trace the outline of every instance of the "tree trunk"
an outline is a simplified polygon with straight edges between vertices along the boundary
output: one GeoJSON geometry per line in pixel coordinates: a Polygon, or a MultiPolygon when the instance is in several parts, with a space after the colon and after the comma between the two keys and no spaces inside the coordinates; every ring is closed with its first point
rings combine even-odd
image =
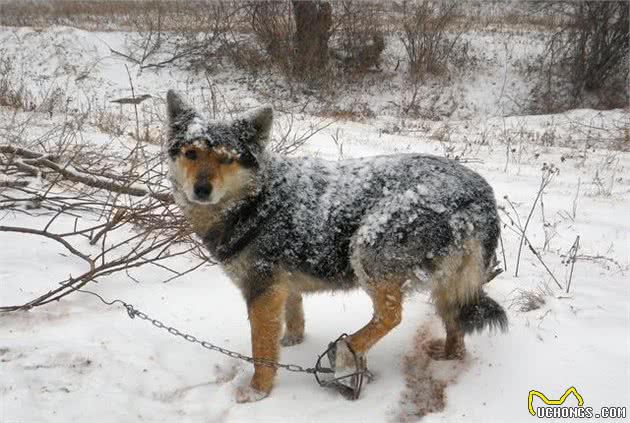
{"type": "Polygon", "coordinates": [[[294,38],[296,52],[295,69],[296,75],[302,78],[313,75],[317,75],[324,71],[328,62],[328,40],[330,36],[330,30],[332,23],[332,7],[328,2],[320,1],[304,1],[292,0],[296,28],[295,39],[294,38]]]}

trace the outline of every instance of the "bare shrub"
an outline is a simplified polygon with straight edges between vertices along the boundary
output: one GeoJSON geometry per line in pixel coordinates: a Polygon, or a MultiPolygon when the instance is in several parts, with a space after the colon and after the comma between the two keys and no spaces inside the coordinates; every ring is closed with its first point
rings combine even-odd
{"type": "Polygon", "coordinates": [[[618,172],[622,169],[620,165],[620,160],[617,152],[608,152],[599,162],[596,167],[592,182],[593,191],[589,193],[592,196],[599,196],[610,197],[612,194],[616,183],[621,182],[618,179],[618,172]]]}
{"type": "Polygon", "coordinates": [[[157,0],[153,0],[147,5],[148,7],[141,14],[129,16],[135,30],[131,43],[134,49],[139,52],[139,57],[136,59],[138,63],[143,63],[161,48],[164,36],[163,22],[165,17],[165,10],[164,2],[157,0]]]}
{"type": "Polygon", "coordinates": [[[446,75],[450,66],[455,61],[459,63],[466,60],[468,47],[465,43],[460,43],[461,29],[454,33],[449,33],[448,29],[456,23],[458,5],[455,1],[445,2],[436,2],[425,0],[421,0],[404,5],[402,31],[400,38],[407,54],[409,75],[412,80],[423,80],[430,76],[446,75]]]}
{"type": "Polygon", "coordinates": [[[536,84],[531,93],[531,109],[535,112],[550,113],[578,107],[591,107],[607,109],[627,106],[629,102],[627,86],[630,37],[628,29],[630,27],[629,8],[626,2],[579,1],[581,2],[547,2],[537,5],[538,9],[561,17],[558,29],[548,40],[542,57],[534,62],[529,71],[536,84]]]}
{"type": "Polygon", "coordinates": [[[32,96],[22,78],[16,78],[15,71],[15,63],[12,57],[4,55],[0,49],[0,107],[5,107],[16,110],[26,111],[33,110],[34,106],[31,100],[32,96]]]}
{"type": "Polygon", "coordinates": [[[278,0],[274,1],[251,2],[248,9],[248,13],[251,18],[253,32],[260,46],[264,49],[271,64],[279,69],[282,75],[290,81],[296,80],[313,82],[326,74],[329,54],[328,43],[332,21],[332,9],[330,3],[323,1],[295,1],[278,0]]]}
{"type": "Polygon", "coordinates": [[[352,76],[360,76],[372,68],[380,68],[381,62],[381,56],[385,48],[385,41],[383,24],[384,20],[384,12],[382,3],[358,1],[342,1],[334,3],[334,37],[337,45],[334,53],[344,68],[349,69],[352,76]]]}
{"type": "Polygon", "coordinates": [[[95,111],[91,114],[92,120],[92,124],[101,131],[115,137],[119,137],[123,135],[125,131],[127,123],[127,119],[120,113],[115,113],[110,111],[100,110],[99,111],[95,111]]]}
{"type": "Polygon", "coordinates": [[[179,18],[185,20],[177,33],[177,37],[173,39],[169,46],[169,51],[174,51],[173,57],[190,57],[189,63],[196,69],[202,69],[213,72],[225,57],[243,60],[247,55],[238,50],[248,41],[250,37],[242,36],[243,30],[247,25],[246,4],[232,1],[205,1],[198,4],[186,18],[179,18]]]}
{"type": "Polygon", "coordinates": [[[277,134],[273,139],[270,147],[272,151],[285,155],[292,154],[305,144],[310,139],[317,134],[332,125],[336,121],[332,120],[322,119],[312,123],[305,129],[299,129],[297,119],[294,113],[289,113],[285,119],[279,120],[276,123],[275,133],[277,134]]]}
{"type": "Polygon", "coordinates": [[[274,63],[285,69],[282,60],[293,55],[288,44],[280,41],[288,38],[294,31],[290,28],[279,30],[285,23],[290,4],[282,1],[268,2],[247,2],[227,0],[218,1],[212,0],[170,2],[163,0],[143,0],[149,7],[128,17],[127,21],[132,30],[130,38],[125,51],[117,51],[112,49],[112,53],[119,55],[139,65],[141,69],[160,68],[171,65],[212,74],[222,65],[224,59],[228,59],[239,68],[255,74],[274,63]]]}
{"type": "Polygon", "coordinates": [[[240,36],[240,29],[245,26],[245,15],[241,12],[246,8],[246,4],[230,1],[217,1],[183,2],[181,8],[173,11],[172,3],[161,0],[150,0],[150,6],[144,12],[128,17],[134,32],[125,52],[111,51],[140,65],[140,69],[161,68],[171,64],[194,70],[214,71],[226,56],[238,64],[248,55],[239,50],[246,37],[240,36]]]}
{"type": "Polygon", "coordinates": [[[181,2],[185,6],[176,11],[163,7],[164,1],[155,0],[158,6],[130,19],[133,25],[134,34],[125,52],[112,51],[138,64],[142,69],[151,68],[159,68],[169,65],[174,65],[212,75],[226,58],[239,68],[256,75],[262,70],[277,66],[283,74],[292,75],[295,59],[292,40],[294,29],[290,2],[284,1],[255,2],[221,1],[204,0],[197,2],[181,2]]]}
{"type": "Polygon", "coordinates": [[[295,31],[295,27],[291,12],[291,5],[289,1],[267,1],[263,2],[253,2],[248,9],[248,13],[251,17],[252,29],[260,46],[263,48],[271,62],[280,69],[281,73],[290,77],[293,75],[293,64],[295,60],[295,52],[293,48],[293,42],[292,38],[295,31]]]}
{"type": "Polygon", "coordinates": [[[521,312],[527,312],[539,309],[547,303],[545,297],[553,294],[549,287],[544,285],[539,285],[536,289],[532,290],[517,289],[509,307],[517,310],[521,312]]]}
{"type": "MultiPolygon", "coordinates": [[[[468,43],[462,42],[460,37],[466,28],[466,24],[457,24],[458,3],[454,1],[446,2],[436,2],[425,0],[418,0],[414,2],[404,3],[403,9],[402,28],[399,37],[404,47],[408,61],[407,78],[410,85],[410,95],[408,100],[401,105],[402,111],[406,114],[413,111],[425,115],[419,109],[418,101],[424,87],[434,85],[438,94],[431,96],[433,104],[429,105],[429,115],[433,115],[438,102],[450,101],[443,96],[445,82],[452,76],[453,70],[457,68],[462,69],[468,64],[472,63],[471,58],[468,54],[468,43]],[[427,83],[432,79],[431,84],[427,83]]],[[[450,98],[453,110],[457,102],[450,98]]],[[[424,116],[431,118],[435,116],[424,116]]]]}
{"type": "Polygon", "coordinates": [[[67,111],[67,98],[63,89],[58,84],[53,83],[38,90],[33,90],[33,81],[30,76],[27,68],[28,64],[18,56],[7,54],[4,49],[0,49],[0,107],[5,107],[15,111],[20,111],[29,112],[34,111],[46,113],[52,118],[54,112],[63,111],[67,111]]]}

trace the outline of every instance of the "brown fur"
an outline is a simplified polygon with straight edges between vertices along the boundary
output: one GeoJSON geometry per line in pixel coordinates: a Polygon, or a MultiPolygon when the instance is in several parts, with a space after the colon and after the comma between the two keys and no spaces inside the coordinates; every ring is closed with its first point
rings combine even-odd
{"type": "MultiPolygon", "coordinates": [[[[253,173],[251,169],[246,168],[236,160],[232,160],[228,153],[219,149],[204,149],[191,144],[183,147],[181,152],[175,159],[170,172],[181,185],[180,194],[186,195],[189,204],[195,204],[196,199],[193,193],[195,184],[204,183],[211,189],[209,204],[229,204],[229,202],[246,196],[252,188],[253,173]],[[189,159],[186,154],[192,151],[197,156],[189,159]]],[[[211,227],[204,223],[205,227],[211,227]]]]}
{"type": "Polygon", "coordinates": [[[399,324],[402,318],[402,296],[401,283],[397,282],[383,282],[374,285],[371,296],[373,302],[374,312],[373,317],[370,322],[354,334],[350,336],[349,343],[353,350],[357,353],[365,353],[377,342],[399,324]]]}
{"type": "Polygon", "coordinates": [[[193,145],[189,145],[182,149],[183,154],[177,159],[182,161],[179,164],[184,171],[186,180],[194,184],[200,177],[207,177],[210,184],[214,189],[222,189],[234,179],[237,173],[242,172],[242,167],[237,161],[225,162],[228,157],[226,154],[220,153],[213,149],[211,150],[198,148],[193,145]],[[187,151],[194,151],[196,155],[196,160],[191,160],[186,158],[187,151]]]}
{"type": "MultiPolygon", "coordinates": [[[[265,293],[255,298],[248,306],[248,311],[251,328],[252,352],[254,359],[262,359],[277,362],[279,354],[279,341],[282,330],[284,307],[288,292],[285,285],[275,285],[265,293]]],[[[250,384],[252,388],[258,391],[267,393],[271,391],[277,368],[255,364],[255,372],[250,384]]]]}
{"type": "Polygon", "coordinates": [[[288,346],[298,344],[302,341],[304,337],[305,321],[303,307],[302,294],[294,290],[291,290],[288,295],[285,306],[285,313],[286,331],[280,343],[284,346],[288,346]]]}

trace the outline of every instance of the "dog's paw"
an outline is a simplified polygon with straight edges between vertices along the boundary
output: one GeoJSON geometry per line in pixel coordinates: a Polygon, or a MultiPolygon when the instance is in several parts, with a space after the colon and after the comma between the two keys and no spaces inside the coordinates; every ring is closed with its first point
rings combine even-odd
{"type": "Polygon", "coordinates": [[[333,357],[335,358],[330,361],[334,364],[334,368],[337,373],[350,373],[356,371],[356,365],[355,354],[353,354],[346,340],[344,339],[337,342],[333,350],[333,357]]]}
{"type": "Polygon", "coordinates": [[[438,361],[445,360],[463,359],[465,355],[465,348],[462,346],[458,346],[449,350],[445,346],[445,341],[440,339],[432,339],[423,345],[425,351],[431,359],[438,361]]]}
{"type": "Polygon", "coordinates": [[[280,342],[282,346],[286,346],[285,347],[297,345],[302,343],[304,339],[304,335],[295,335],[285,334],[281,340],[280,342]]]}
{"type": "Polygon", "coordinates": [[[269,392],[265,392],[254,388],[249,385],[237,387],[235,394],[235,398],[237,403],[246,403],[259,401],[265,398],[269,395],[269,392]]]}
{"type": "Polygon", "coordinates": [[[364,354],[358,353],[353,353],[346,339],[342,339],[336,343],[329,353],[329,359],[334,368],[336,378],[341,378],[359,371],[366,369],[366,359],[364,354]]]}

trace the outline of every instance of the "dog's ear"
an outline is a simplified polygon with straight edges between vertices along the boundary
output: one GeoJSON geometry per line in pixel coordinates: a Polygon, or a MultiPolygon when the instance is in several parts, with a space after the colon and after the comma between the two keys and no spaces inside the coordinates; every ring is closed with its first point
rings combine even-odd
{"type": "Polygon", "coordinates": [[[167,128],[169,144],[168,142],[169,151],[172,155],[177,150],[176,145],[172,141],[185,136],[189,125],[195,116],[196,114],[192,106],[190,106],[175,90],[169,90],[166,97],[167,105],[167,128]]]}
{"type": "Polygon", "coordinates": [[[177,121],[181,119],[183,116],[191,114],[193,112],[193,108],[174,90],[168,90],[166,99],[167,101],[167,113],[170,125],[177,121]]]}
{"type": "Polygon", "coordinates": [[[264,106],[255,110],[246,116],[244,120],[249,123],[254,130],[253,141],[262,148],[263,148],[269,143],[273,121],[273,108],[270,106],[264,106]]]}

